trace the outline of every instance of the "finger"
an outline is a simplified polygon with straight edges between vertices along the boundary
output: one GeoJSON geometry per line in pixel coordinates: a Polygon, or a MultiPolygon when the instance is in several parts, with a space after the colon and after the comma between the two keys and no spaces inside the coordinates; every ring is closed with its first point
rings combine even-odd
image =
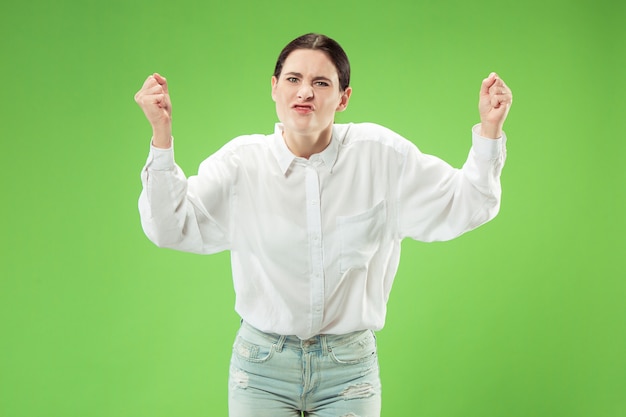
{"type": "Polygon", "coordinates": [[[156,87],[148,89],[143,89],[136,93],[134,97],[135,101],[140,104],[146,102],[150,102],[152,97],[159,95],[160,96],[164,96],[165,94],[160,86],[156,87]]]}
{"type": "Polygon", "coordinates": [[[152,75],[151,75],[147,77],[142,86],[142,90],[145,89],[152,87],[155,85],[158,85],[158,83],[154,76],[152,75]]]}
{"type": "Polygon", "coordinates": [[[167,102],[167,95],[160,93],[156,94],[147,95],[142,97],[144,103],[157,104],[166,104],[167,102]]]}
{"type": "Polygon", "coordinates": [[[494,83],[489,89],[490,94],[496,94],[500,95],[505,94],[510,94],[511,91],[502,79],[498,78],[494,83]]]}
{"type": "Polygon", "coordinates": [[[507,93],[505,94],[499,95],[500,103],[503,105],[509,105],[512,103],[513,99],[512,95],[511,93],[507,93]]]}
{"type": "Polygon", "coordinates": [[[166,78],[157,73],[154,73],[153,76],[157,83],[162,86],[165,92],[167,93],[168,91],[166,78]]]}
{"type": "Polygon", "coordinates": [[[509,94],[509,90],[505,87],[498,86],[494,86],[490,88],[489,94],[492,95],[502,95],[509,94]]]}
{"type": "Polygon", "coordinates": [[[144,94],[152,95],[155,94],[165,94],[167,93],[163,86],[158,84],[157,84],[143,90],[144,94]]]}
{"type": "Polygon", "coordinates": [[[509,92],[505,94],[494,94],[491,98],[491,104],[494,109],[499,109],[497,108],[503,107],[510,106],[512,102],[512,96],[509,92]]]}
{"type": "Polygon", "coordinates": [[[496,81],[497,79],[497,75],[494,71],[488,77],[484,79],[481,85],[481,92],[480,90],[481,95],[487,95],[490,93],[490,89],[496,81]]]}

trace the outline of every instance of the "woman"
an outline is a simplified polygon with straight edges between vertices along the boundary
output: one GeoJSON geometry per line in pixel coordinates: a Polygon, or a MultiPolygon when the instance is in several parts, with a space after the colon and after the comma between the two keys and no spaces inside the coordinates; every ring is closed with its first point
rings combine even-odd
{"type": "Polygon", "coordinates": [[[473,145],[463,169],[454,169],[436,157],[423,154],[410,142],[382,126],[371,124],[334,124],[335,113],[346,109],[351,95],[349,60],[337,42],[323,35],[306,34],[290,42],[280,54],[270,86],[279,121],[272,135],[249,135],[235,138],[201,164],[198,175],[187,178],[174,163],[171,132],[171,104],[165,77],[151,74],[135,97],[153,128],[150,156],[142,173],[143,189],[139,202],[142,224],[148,237],[159,246],[207,254],[230,249],[237,310],[243,321],[234,344],[229,377],[229,408],[231,417],[254,416],[379,416],[381,392],[374,333],[384,325],[386,304],[399,261],[401,239],[408,237],[424,241],[449,240],[494,218],[500,205],[500,173],[506,156],[502,128],[512,101],[511,91],[494,72],[482,83],[479,102],[481,123],[473,128],[473,145]]]}

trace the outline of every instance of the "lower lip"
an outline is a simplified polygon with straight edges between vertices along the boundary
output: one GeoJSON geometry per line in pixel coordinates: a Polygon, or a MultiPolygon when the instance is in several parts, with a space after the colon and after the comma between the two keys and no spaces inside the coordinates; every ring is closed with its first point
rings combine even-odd
{"type": "Polygon", "coordinates": [[[312,110],[311,108],[303,107],[294,107],[294,109],[297,113],[302,114],[308,114],[312,112],[312,110]]]}

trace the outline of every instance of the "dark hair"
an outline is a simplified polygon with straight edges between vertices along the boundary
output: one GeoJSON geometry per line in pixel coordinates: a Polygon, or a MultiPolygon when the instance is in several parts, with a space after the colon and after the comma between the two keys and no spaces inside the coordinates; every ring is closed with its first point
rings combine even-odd
{"type": "Polygon", "coordinates": [[[350,66],[348,58],[345,52],[339,44],[334,40],[322,34],[310,33],[301,36],[293,40],[283,48],[278,58],[274,72],[274,76],[279,78],[285,61],[290,53],[298,49],[310,49],[323,51],[331,60],[337,69],[340,87],[341,92],[345,90],[350,86],[350,66]]]}

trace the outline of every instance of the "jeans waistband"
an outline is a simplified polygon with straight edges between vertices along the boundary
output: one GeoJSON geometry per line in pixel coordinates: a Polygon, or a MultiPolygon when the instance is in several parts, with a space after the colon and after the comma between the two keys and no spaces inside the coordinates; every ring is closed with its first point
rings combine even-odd
{"type": "Polygon", "coordinates": [[[308,339],[301,339],[296,336],[290,335],[282,335],[271,333],[266,333],[261,331],[244,321],[242,321],[240,333],[245,339],[246,332],[256,338],[260,338],[271,344],[275,345],[277,351],[281,352],[284,347],[292,349],[299,349],[309,351],[322,350],[325,354],[330,348],[340,346],[352,343],[373,333],[371,330],[362,330],[340,335],[327,335],[323,334],[314,336],[308,339]]]}

